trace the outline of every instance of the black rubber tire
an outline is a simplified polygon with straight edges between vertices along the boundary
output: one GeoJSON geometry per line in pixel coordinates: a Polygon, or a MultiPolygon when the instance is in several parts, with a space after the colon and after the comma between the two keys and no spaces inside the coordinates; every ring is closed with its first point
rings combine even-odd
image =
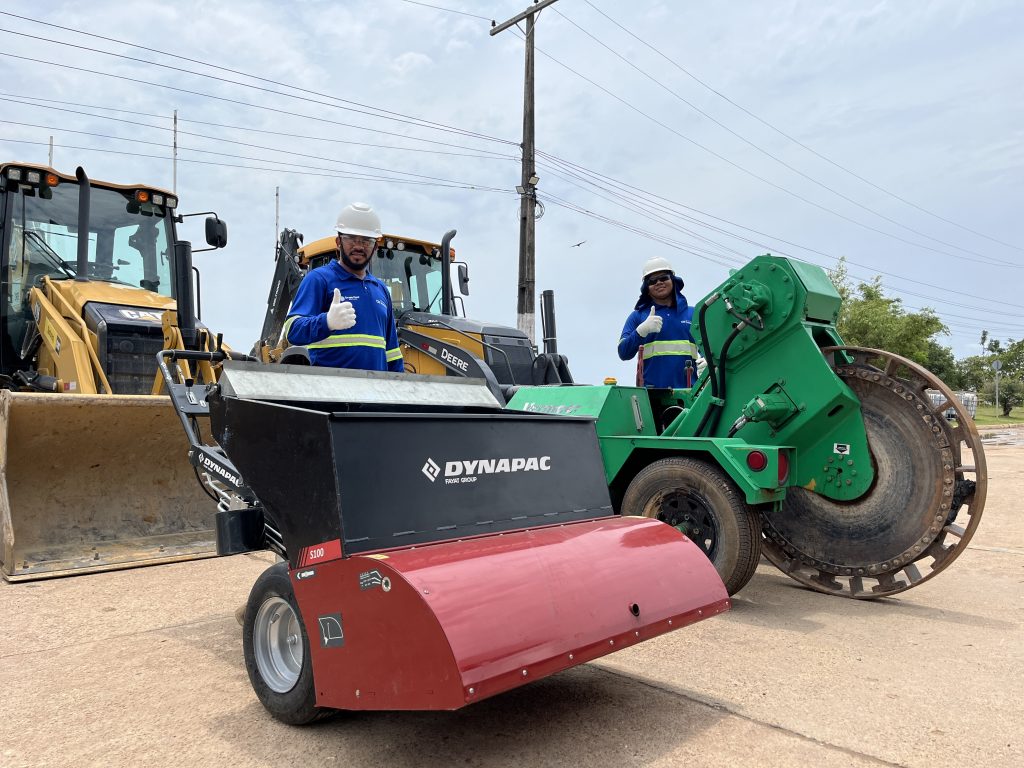
{"type": "Polygon", "coordinates": [[[665,499],[680,499],[705,517],[714,527],[713,541],[709,544],[706,538],[690,536],[708,556],[722,579],[729,594],[733,595],[749,582],[756,570],[761,552],[761,522],[758,514],[727,475],[718,468],[706,462],[686,457],[671,457],[654,462],[638,473],[627,488],[621,507],[621,514],[656,518],[676,527],[671,511],[664,508],[665,499]]]}
{"type": "Polygon", "coordinates": [[[298,608],[286,562],[281,562],[270,567],[258,578],[251,591],[246,605],[243,623],[243,650],[246,668],[253,688],[260,702],[277,720],[292,725],[306,725],[331,714],[335,711],[317,707],[308,635],[298,608]],[[285,693],[274,691],[263,678],[258,667],[254,645],[254,631],[257,615],[264,602],[278,597],[287,602],[298,618],[302,641],[303,655],[300,673],[293,687],[285,693]]]}

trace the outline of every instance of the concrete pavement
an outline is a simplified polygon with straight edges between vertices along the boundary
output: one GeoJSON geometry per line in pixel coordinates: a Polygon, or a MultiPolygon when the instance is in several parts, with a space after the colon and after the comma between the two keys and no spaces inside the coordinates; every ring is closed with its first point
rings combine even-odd
{"type": "Polygon", "coordinates": [[[344,714],[306,729],[286,727],[268,717],[253,695],[242,662],[239,628],[233,616],[257,575],[273,560],[265,553],[25,584],[0,584],[0,766],[268,766],[295,765],[359,766],[719,766],[1013,766],[1024,764],[1024,528],[1017,504],[1024,490],[1024,446],[988,446],[990,473],[989,503],[970,549],[937,578],[897,597],[868,603],[813,594],[764,564],[727,614],[454,713],[344,714]]]}

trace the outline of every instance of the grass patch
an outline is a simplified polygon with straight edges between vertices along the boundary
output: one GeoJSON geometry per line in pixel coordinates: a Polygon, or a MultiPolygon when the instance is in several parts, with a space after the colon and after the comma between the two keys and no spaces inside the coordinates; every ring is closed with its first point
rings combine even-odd
{"type": "Polygon", "coordinates": [[[991,406],[979,404],[975,418],[975,423],[980,426],[1003,425],[1013,425],[1017,424],[1024,425],[1024,409],[1020,408],[1012,410],[1009,417],[1005,417],[995,406],[991,406]]]}

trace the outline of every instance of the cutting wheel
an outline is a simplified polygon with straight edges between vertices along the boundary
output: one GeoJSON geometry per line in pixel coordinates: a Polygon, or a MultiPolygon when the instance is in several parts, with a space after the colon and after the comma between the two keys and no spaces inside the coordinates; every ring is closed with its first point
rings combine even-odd
{"type": "Polygon", "coordinates": [[[797,581],[819,591],[854,598],[872,598],[899,593],[929,579],[945,568],[965,549],[979,523],[986,496],[987,474],[981,441],[972,419],[949,389],[936,376],[907,359],[883,351],[853,347],[831,347],[822,350],[836,373],[859,397],[876,478],[871,490],[853,502],[836,502],[805,489],[791,489],[781,510],[763,514],[763,553],[776,566],[797,581]],[[934,405],[927,390],[940,391],[943,402],[934,405]],[[957,414],[954,422],[944,418],[950,408],[957,414]]]}

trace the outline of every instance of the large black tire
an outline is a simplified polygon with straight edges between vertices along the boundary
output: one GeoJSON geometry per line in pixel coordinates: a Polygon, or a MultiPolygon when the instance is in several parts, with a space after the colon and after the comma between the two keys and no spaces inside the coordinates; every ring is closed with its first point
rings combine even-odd
{"type": "Polygon", "coordinates": [[[260,702],[277,719],[290,725],[305,725],[330,714],[333,710],[318,708],[315,703],[315,692],[308,636],[297,605],[286,563],[282,562],[269,567],[258,579],[250,592],[243,619],[243,647],[245,663],[252,686],[260,702]]]}
{"type": "Polygon", "coordinates": [[[761,553],[761,525],[758,513],[747,503],[739,490],[727,475],[709,463],[685,457],[671,457],[654,462],[638,473],[627,488],[621,508],[621,514],[656,518],[676,528],[693,540],[712,562],[730,594],[734,594],[746,585],[755,572],[761,553]]]}

